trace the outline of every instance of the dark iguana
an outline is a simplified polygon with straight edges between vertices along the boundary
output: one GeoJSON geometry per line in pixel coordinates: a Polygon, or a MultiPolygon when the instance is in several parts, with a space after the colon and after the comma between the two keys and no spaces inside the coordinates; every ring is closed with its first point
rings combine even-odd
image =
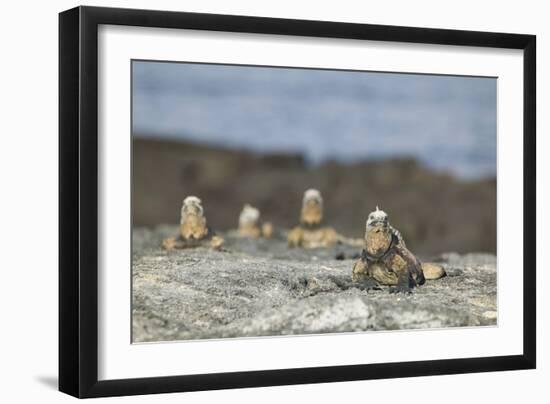
{"type": "Polygon", "coordinates": [[[446,275],[442,267],[431,263],[423,264],[407,247],[399,231],[392,227],[389,222],[388,215],[377,207],[375,211],[370,213],[366,223],[365,239],[361,257],[355,262],[352,273],[352,280],[362,284],[368,288],[374,287],[378,284],[391,286],[390,292],[399,292],[410,293],[414,287],[423,285],[426,279],[438,279],[446,275]]]}

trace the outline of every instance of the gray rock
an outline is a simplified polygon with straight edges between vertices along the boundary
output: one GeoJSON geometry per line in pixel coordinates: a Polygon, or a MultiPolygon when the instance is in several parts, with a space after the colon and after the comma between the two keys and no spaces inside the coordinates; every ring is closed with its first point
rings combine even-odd
{"type": "Polygon", "coordinates": [[[203,248],[169,251],[159,248],[162,238],[176,233],[177,227],[159,226],[153,230],[142,228],[133,231],[133,283],[132,288],[133,338],[135,342],[322,333],[496,325],[496,257],[485,254],[445,254],[437,259],[450,275],[442,279],[428,282],[410,295],[389,295],[387,287],[367,292],[351,282],[351,270],[355,257],[359,252],[357,248],[344,246],[315,250],[288,249],[283,235],[270,240],[241,239],[225,233],[226,243],[223,252],[203,248]]]}

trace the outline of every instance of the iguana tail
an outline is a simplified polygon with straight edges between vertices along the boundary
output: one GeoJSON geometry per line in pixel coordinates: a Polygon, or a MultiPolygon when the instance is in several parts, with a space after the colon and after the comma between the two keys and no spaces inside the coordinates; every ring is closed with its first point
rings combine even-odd
{"type": "Polygon", "coordinates": [[[446,276],[446,272],[442,266],[434,263],[429,263],[423,262],[421,265],[424,276],[426,280],[434,280],[442,278],[446,276]]]}

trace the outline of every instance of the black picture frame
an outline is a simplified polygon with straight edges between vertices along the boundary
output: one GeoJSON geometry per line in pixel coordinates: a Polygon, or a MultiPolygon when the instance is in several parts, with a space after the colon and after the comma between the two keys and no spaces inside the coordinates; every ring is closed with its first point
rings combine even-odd
{"type": "Polygon", "coordinates": [[[302,20],[143,10],[87,7],[77,7],[59,14],[59,322],[59,390],[77,397],[97,397],[315,383],[525,369],[534,369],[536,365],[536,130],[536,36],[528,35],[403,27],[302,20]],[[523,355],[507,356],[289,369],[99,381],[98,376],[98,125],[98,27],[105,24],[299,36],[353,39],[517,49],[523,50],[524,69],[523,110],[523,136],[524,144],[523,167],[524,238],[523,287],[523,355]]]}

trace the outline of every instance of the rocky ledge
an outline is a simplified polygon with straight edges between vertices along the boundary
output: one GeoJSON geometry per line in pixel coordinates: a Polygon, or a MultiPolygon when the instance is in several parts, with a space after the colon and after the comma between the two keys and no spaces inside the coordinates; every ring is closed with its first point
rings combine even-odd
{"type": "Polygon", "coordinates": [[[428,281],[409,295],[389,294],[387,287],[368,292],[357,287],[351,281],[351,269],[355,258],[359,252],[357,248],[342,246],[312,250],[288,249],[283,238],[253,240],[240,238],[225,234],[226,244],[223,251],[215,251],[204,248],[168,251],[159,248],[162,238],[176,233],[176,227],[160,226],[153,230],[144,228],[135,229],[133,233],[133,308],[133,341],[138,342],[342,332],[497,325],[496,256],[476,253],[462,255],[447,253],[437,257],[425,257],[443,264],[448,276],[440,280],[428,281]]]}

